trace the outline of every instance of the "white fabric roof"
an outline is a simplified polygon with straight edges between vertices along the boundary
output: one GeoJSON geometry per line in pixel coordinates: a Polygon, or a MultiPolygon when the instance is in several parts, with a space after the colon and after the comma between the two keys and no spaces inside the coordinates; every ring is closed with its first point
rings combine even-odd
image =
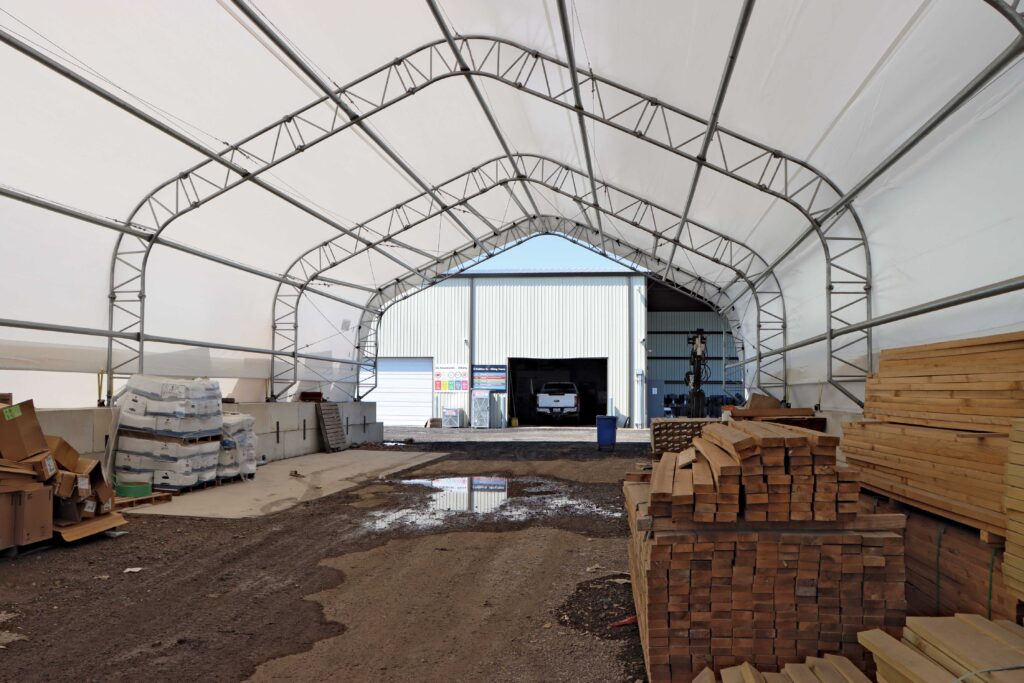
{"type": "MultiPolygon", "coordinates": [[[[509,150],[531,182],[489,185],[517,174],[426,2],[371,3],[259,0],[244,5],[265,24],[262,29],[234,3],[39,2],[0,0],[0,29],[202,146],[218,152],[325,96],[301,66],[335,88],[370,128],[351,125],[261,173],[263,162],[348,120],[329,101],[224,158],[258,174],[167,224],[159,236],[290,281],[322,292],[301,297],[296,318],[286,315],[289,284],[274,307],[278,282],[156,244],[146,266],[145,334],[241,347],[293,350],[289,326],[297,323],[300,353],[346,360],[372,356],[373,311],[427,283],[416,271],[455,251],[437,273],[542,230],[561,232],[601,250],[602,246],[720,305],[735,300],[734,323],[755,352],[759,307],[736,273],[753,280],[807,229],[807,215],[757,184],[785,193],[816,178],[797,164],[759,176],[768,156],[745,167],[747,183],[705,167],[688,206],[698,153],[745,6],[743,0],[570,1],[567,12],[577,67],[655,99],[613,116],[640,99],[581,74],[586,136],[602,210],[621,214],[583,212],[574,197],[592,202],[581,130],[572,107],[571,72],[552,63],[569,59],[556,0],[491,3],[439,0],[439,9],[509,150]],[[399,224],[392,213],[368,220],[424,192],[410,172],[433,188],[492,160],[494,168],[444,185],[437,198],[454,207],[384,240],[399,224]],[[300,58],[301,67],[271,42],[267,28],[300,58]],[[682,214],[695,223],[670,244],[682,214]],[[632,207],[638,197],[658,207],[638,216],[632,207]],[[306,251],[332,239],[331,245],[293,266],[306,251]],[[533,203],[543,220],[522,224],[533,203]],[[369,138],[373,135],[396,153],[397,163],[369,138]],[[437,43],[389,69],[397,57],[437,43]],[[377,112],[371,90],[390,103],[377,112]],[[362,252],[328,267],[351,249],[362,252]],[[693,121],[660,105],[691,113],[693,121]]],[[[718,127],[814,167],[840,191],[823,190],[810,211],[821,211],[860,181],[1022,35],[1021,8],[994,0],[762,0],[753,5],[718,118],[718,127]]],[[[1019,203],[1024,153],[1024,69],[1018,51],[996,77],[854,200],[870,251],[870,273],[860,248],[844,258],[869,281],[873,316],[1022,274],[1024,215],[1019,203]]],[[[0,45],[5,104],[0,110],[0,184],[152,233],[169,214],[134,209],[158,186],[206,160],[202,155],[8,45],[0,45]]],[[[0,271],[20,294],[6,298],[0,318],[106,330],[111,266],[117,232],[0,196],[0,271]]],[[[823,241],[807,238],[760,286],[762,351],[822,333],[828,325],[823,241]],[[786,335],[769,333],[772,299],[784,295],[786,335]]],[[[105,368],[104,338],[0,326],[0,367],[98,372],[105,368]]],[[[873,347],[1021,328],[1024,298],[1014,294],[877,329],[873,347]]],[[[147,371],[259,377],[271,373],[267,354],[146,343],[147,371]]],[[[788,380],[805,402],[829,374],[827,354],[819,343],[788,354],[788,380]]],[[[273,367],[283,388],[293,379],[337,381],[336,389],[354,395],[353,367],[307,358],[291,376],[287,359],[273,367]]],[[[731,169],[760,151],[737,137],[721,133],[709,143],[707,163],[731,169]]],[[[167,210],[213,191],[196,175],[155,195],[167,210]]],[[[856,302],[831,322],[833,327],[864,320],[870,311],[856,302]]],[[[402,215],[406,224],[439,206],[423,197],[402,215]]],[[[831,235],[857,237],[857,226],[846,212],[831,235]]],[[[116,307],[113,328],[139,332],[124,309],[116,307]]],[[[137,310],[136,287],[122,286],[116,302],[137,310]]],[[[211,161],[200,176],[224,182],[231,172],[211,161]]],[[[114,343],[114,362],[132,371],[132,351],[114,343]]],[[[863,367],[868,346],[853,344],[846,357],[863,367]]],[[[833,293],[833,308],[853,300],[833,293]]],[[[126,237],[122,254],[141,243],[126,237]]],[[[114,278],[123,285],[124,260],[114,278]]]]}

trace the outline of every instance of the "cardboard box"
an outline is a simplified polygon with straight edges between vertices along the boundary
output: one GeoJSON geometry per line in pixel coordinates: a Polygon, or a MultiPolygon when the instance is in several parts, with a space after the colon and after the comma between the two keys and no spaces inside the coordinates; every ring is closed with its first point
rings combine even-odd
{"type": "Polygon", "coordinates": [[[0,460],[0,492],[15,492],[35,488],[32,484],[37,484],[35,471],[21,464],[5,460],[0,460]]]}
{"type": "Polygon", "coordinates": [[[57,474],[57,465],[52,455],[48,452],[44,452],[25,459],[21,461],[21,464],[27,465],[32,467],[37,477],[40,481],[47,481],[57,474]]]}
{"type": "Polygon", "coordinates": [[[93,486],[93,490],[98,502],[102,504],[113,501],[115,496],[115,491],[105,479],[102,479],[93,486]]]}
{"type": "Polygon", "coordinates": [[[47,450],[47,444],[36,416],[33,402],[30,400],[11,406],[0,408],[0,457],[17,462],[47,450]]]}
{"type": "Polygon", "coordinates": [[[53,533],[53,491],[51,487],[41,486],[33,491],[23,491],[15,495],[15,545],[25,545],[50,539],[53,533]]]}
{"type": "Polygon", "coordinates": [[[15,546],[15,529],[14,520],[15,512],[14,501],[15,493],[0,493],[0,550],[15,546]]]}
{"type": "Polygon", "coordinates": [[[69,499],[74,496],[78,475],[72,472],[59,470],[56,475],[52,483],[55,497],[63,499],[69,499]]]}
{"type": "Polygon", "coordinates": [[[89,497],[79,503],[79,510],[82,519],[90,519],[95,517],[97,509],[97,500],[93,497],[89,497]]]}
{"type": "Polygon", "coordinates": [[[44,436],[49,450],[53,456],[55,461],[60,468],[72,472],[76,471],[76,467],[80,456],[79,452],[61,437],[49,436],[44,436]]]}
{"type": "Polygon", "coordinates": [[[76,464],[75,471],[79,477],[76,486],[76,495],[79,499],[83,499],[92,495],[93,491],[93,477],[96,472],[99,472],[101,477],[101,468],[98,467],[100,461],[90,458],[80,457],[76,464]]]}
{"type": "Polygon", "coordinates": [[[71,499],[62,499],[58,498],[55,503],[54,512],[54,523],[58,525],[77,523],[82,520],[79,503],[71,499]]]}
{"type": "Polygon", "coordinates": [[[107,500],[98,502],[97,509],[97,515],[107,514],[113,511],[114,501],[112,498],[107,500]]]}
{"type": "Polygon", "coordinates": [[[89,497],[92,495],[92,487],[88,475],[75,474],[76,481],[75,490],[73,495],[78,501],[89,497]]]}

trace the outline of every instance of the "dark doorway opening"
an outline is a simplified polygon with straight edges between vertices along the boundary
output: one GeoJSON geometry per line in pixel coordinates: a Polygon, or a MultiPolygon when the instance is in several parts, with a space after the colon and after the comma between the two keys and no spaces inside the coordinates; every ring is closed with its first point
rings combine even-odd
{"type": "Polygon", "coordinates": [[[509,370],[509,417],[517,416],[521,425],[542,425],[561,424],[574,425],[578,420],[574,417],[555,418],[537,413],[537,396],[546,382],[571,382],[577,386],[580,397],[579,425],[594,426],[596,416],[605,413],[607,402],[607,358],[540,359],[510,358],[508,362],[509,370]]]}

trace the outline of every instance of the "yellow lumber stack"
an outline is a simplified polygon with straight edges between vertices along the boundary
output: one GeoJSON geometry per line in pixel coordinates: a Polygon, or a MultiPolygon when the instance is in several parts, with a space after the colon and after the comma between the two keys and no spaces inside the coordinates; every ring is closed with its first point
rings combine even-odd
{"type": "Polygon", "coordinates": [[[899,423],[972,431],[1007,433],[1013,419],[1024,418],[1024,331],[993,336],[882,350],[878,373],[868,380],[864,417],[899,423]]]}
{"type": "Polygon", "coordinates": [[[901,642],[879,630],[858,633],[858,640],[873,655],[877,668],[878,681],[888,683],[937,683],[960,680],[982,683],[1024,683],[1024,629],[1012,622],[1004,620],[991,621],[974,614],[958,614],[953,617],[908,617],[901,642]]]}
{"type": "Polygon", "coordinates": [[[690,448],[693,438],[700,436],[705,425],[717,421],[711,418],[653,418],[651,422],[650,431],[652,455],[656,459],[666,452],[680,452],[690,448]]]}
{"type": "Polygon", "coordinates": [[[1005,469],[1006,547],[1003,567],[1005,584],[1012,593],[1020,599],[1024,599],[1024,419],[1014,423],[1010,436],[1010,441],[1005,469]]]}

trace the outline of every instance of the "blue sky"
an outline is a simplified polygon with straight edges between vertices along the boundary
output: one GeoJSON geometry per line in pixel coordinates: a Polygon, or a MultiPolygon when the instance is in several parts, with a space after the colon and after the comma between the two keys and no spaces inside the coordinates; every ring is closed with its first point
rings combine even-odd
{"type": "Polygon", "coordinates": [[[472,272],[538,271],[542,272],[561,271],[598,271],[603,272],[628,270],[626,267],[557,236],[543,235],[529,240],[471,268],[472,272]]]}

